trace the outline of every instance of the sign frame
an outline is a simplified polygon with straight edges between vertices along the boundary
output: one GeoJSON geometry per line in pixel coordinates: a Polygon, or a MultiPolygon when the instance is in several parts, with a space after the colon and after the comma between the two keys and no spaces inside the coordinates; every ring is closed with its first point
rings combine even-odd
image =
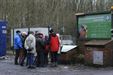
{"type": "MultiPolygon", "coordinates": [[[[98,13],[88,13],[84,14],[86,13],[78,14],[79,13],[75,14],[76,16],[76,35],[77,33],[76,38],[79,39],[80,39],[79,34],[79,22],[78,22],[80,17],[88,16],[92,16],[93,14],[93,16],[98,15],[110,14],[111,16],[111,30],[113,28],[112,21],[112,17],[111,12],[102,12],[98,13]]],[[[99,40],[97,39],[106,40],[111,39],[111,37],[109,38],[85,38],[85,40],[90,40],[94,39],[99,40]]]]}

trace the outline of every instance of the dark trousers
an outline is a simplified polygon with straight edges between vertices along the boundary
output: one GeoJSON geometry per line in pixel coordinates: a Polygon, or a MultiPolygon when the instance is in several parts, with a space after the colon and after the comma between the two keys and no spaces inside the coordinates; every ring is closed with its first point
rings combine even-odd
{"type": "Polygon", "coordinates": [[[39,51],[38,53],[37,51],[37,66],[43,67],[44,65],[45,67],[45,56],[43,51],[39,51]]]}
{"type": "Polygon", "coordinates": [[[45,52],[44,54],[45,58],[44,62],[46,66],[47,64],[48,66],[48,52],[45,52]]]}
{"type": "Polygon", "coordinates": [[[17,66],[18,63],[19,56],[20,52],[20,49],[16,49],[15,52],[15,61],[14,61],[17,66]]]}
{"type": "Polygon", "coordinates": [[[51,62],[54,63],[55,61],[55,64],[58,60],[58,53],[56,52],[51,52],[51,62]]]}
{"type": "Polygon", "coordinates": [[[34,64],[34,54],[32,53],[27,53],[27,56],[28,66],[33,66],[34,64]]]}

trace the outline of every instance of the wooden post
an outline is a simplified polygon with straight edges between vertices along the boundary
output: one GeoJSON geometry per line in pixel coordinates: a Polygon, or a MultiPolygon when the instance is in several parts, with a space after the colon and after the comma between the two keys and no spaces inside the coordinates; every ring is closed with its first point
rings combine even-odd
{"type": "Polygon", "coordinates": [[[111,34],[111,39],[113,39],[113,5],[111,8],[111,27],[112,25],[111,34]]]}
{"type": "Polygon", "coordinates": [[[111,18],[112,28],[113,30],[113,5],[111,8],[111,18]]]}

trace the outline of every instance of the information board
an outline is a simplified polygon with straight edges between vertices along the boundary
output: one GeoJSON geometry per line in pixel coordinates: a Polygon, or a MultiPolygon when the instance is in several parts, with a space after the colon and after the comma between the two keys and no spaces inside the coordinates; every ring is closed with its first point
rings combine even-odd
{"type": "Polygon", "coordinates": [[[84,38],[93,39],[91,38],[102,39],[106,39],[111,38],[111,31],[110,31],[112,26],[111,25],[111,14],[100,14],[96,15],[91,15],[79,16],[78,19],[78,27],[80,35],[82,35],[82,38],[84,35],[84,38]],[[81,32],[82,30],[82,34],[81,32]]]}

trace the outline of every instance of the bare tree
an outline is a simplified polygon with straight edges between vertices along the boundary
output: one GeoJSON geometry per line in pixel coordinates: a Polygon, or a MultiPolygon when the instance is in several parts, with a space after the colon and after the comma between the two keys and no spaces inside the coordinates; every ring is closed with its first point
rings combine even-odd
{"type": "Polygon", "coordinates": [[[65,33],[68,34],[73,33],[75,28],[75,21],[76,21],[74,17],[75,15],[73,14],[80,12],[89,13],[93,12],[97,12],[110,11],[110,8],[113,4],[113,0],[0,0],[0,19],[3,20],[7,20],[8,22],[8,29],[18,27],[32,27],[45,26],[52,25],[52,26],[56,31],[60,32],[60,30],[63,26],[65,29],[65,33]]]}

